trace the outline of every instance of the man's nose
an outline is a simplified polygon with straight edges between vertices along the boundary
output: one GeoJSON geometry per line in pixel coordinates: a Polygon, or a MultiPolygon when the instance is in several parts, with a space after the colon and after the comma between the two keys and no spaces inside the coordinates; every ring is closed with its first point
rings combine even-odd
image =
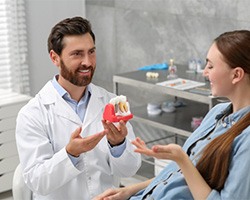
{"type": "Polygon", "coordinates": [[[82,59],[82,60],[81,64],[86,66],[90,66],[91,64],[91,60],[89,56],[87,55],[85,55],[82,59]]]}

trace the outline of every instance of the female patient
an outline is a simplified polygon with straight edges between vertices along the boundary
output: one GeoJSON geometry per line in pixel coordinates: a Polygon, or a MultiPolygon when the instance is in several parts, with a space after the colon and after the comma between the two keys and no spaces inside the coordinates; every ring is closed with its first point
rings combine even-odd
{"type": "Polygon", "coordinates": [[[138,138],[132,142],[136,147],[136,152],[162,159],[170,159],[174,161],[163,169],[158,176],[151,180],[123,188],[111,189],[96,197],[96,200],[103,199],[132,199],[197,199],[250,199],[250,174],[249,170],[250,166],[250,107],[250,31],[246,30],[238,30],[224,33],[215,39],[208,52],[206,60],[207,62],[204,70],[203,75],[209,79],[211,86],[212,95],[227,97],[231,102],[218,104],[209,111],[202,123],[187,140],[182,148],[176,144],[162,145],[156,145],[149,149],[142,140],[138,138]]]}

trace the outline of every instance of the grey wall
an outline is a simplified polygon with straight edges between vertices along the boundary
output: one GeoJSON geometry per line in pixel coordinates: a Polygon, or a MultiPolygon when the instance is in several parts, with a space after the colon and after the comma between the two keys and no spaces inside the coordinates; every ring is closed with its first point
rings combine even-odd
{"type": "MultiPolygon", "coordinates": [[[[200,58],[204,60],[208,49],[213,39],[223,32],[238,29],[250,29],[250,5],[249,0],[155,0],[86,0],[86,16],[92,23],[97,39],[96,43],[97,49],[97,67],[94,82],[112,91],[112,74],[121,73],[136,70],[140,67],[157,63],[169,62],[169,58],[174,58],[176,63],[187,65],[190,58],[200,58]]],[[[123,88],[124,93],[129,97],[130,103],[134,106],[153,101],[161,101],[168,98],[148,91],[139,91],[135,88],[123,88]]],[[[135,122],[133,123],[136,134],[146,141],[164,136],[166,133],[160,130],[157,130],[145,124],[140,124],[135,122]]]]}
{"type": "MultiPolygon", "coordinates": [[[[213,39],[221,33],[227,31],[237,29],[250,29],[250,7],[249,0],[166,0],[86,0],[86,6],[84,0],[26,0],[28,29],[30,79],[31,91],[31,95],[35,95],[40,89],[58,70],[51,62],[48,55],[46,42],[51,27],[57,22],[63,18],[79,15],[85,16],[85,8],[87,17],[91,22],[96,35],[97,57],[97,70],[93,81],[112,92],[112,78],[113,74],[135,70],[142,66],[158,63],[168,62],[170,58],[174,58],[177,64],[187,64],[188,60],[193,57],[204,59],[207,51],[213,39]]],[[[128,91],[124,88],[124,93],[135,97],[131,100],[133,105],[144,103],[143,99],[158,99],[167,98],[157,94],[148,94],[147,92],[134,90],[128,91]]],[[[150,132],[145,140],[150,140],[150,137],[160,137],[166,133],[159,131],[145,125],[135,123],[136,134],[150,132]]]]}
{"type": "Polygon", "coordinates": [[[92,23],[97,37],[97,68],[95,80],[112,91],[112,84],[111,80],[113,74],[135,70],[141,66],[164,62],[168,62],[170,58],[174,58],[177,63],[183,64],[187,64],[189,59],[193,57],[201,58],[204,60],[209,46],[214,38],[223,32],[236,29],[250,29],[250,5],[249,0],[187,0],[108,0],[86,0],[86,15],[92,23]]]}
{"type": "Polygon", "coordinates": [[[27,22],[28,42],[28,60],[30,75],[30,79],[31,95],[34,96],[43,86],[46,82],[52,78],[54,74],[58,71],[56,66],[53,65],[49,57],[47,50],[47,39],[51,29],[56,23],[65,18],[74,16],[78,15],[85,16],[85,0],[25,0],[26,7],[27,11],[26,18],[27,22]]]}
{"type": "Polygon", "coordinates": [[[189,1],[177,0],[86,0],[86,7],[85,0],[26,0],[28,37],[30,76],[31,94],[35,95],[44,84],[57,72],[57,68],[50,61],[46,44],[48,35],[51,28],[55,23],[64,18],[79,15],[85,16],[85,8],[87,18],[91,21],[97,38],[96,44],[97,48],[97,70],[94,78],[94,82],[103,86],[112,92],[112,74],[135,70],[142,66],[157,63],[168,62],[170,58],[174,58],[177,63],[186,64],[190,58],[195,57],[204,59],[208,48],[214,38],[219,34],[225,31],[237,29],[250,29],[250,5],[248,0],[212,0],[208,1],[204,0],[189,0],[189,1]]]}

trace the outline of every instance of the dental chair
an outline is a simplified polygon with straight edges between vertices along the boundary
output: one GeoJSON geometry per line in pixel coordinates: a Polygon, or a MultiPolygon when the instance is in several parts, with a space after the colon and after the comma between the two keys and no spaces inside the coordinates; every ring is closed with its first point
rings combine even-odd
{"type": "Polygon", "coordinates": [[[32,191],[28,188],[23,179],[22,172],[21,173],[21,168],[20,163],[16,168],[14,173],[12,185],[12,189],[13,199],[16,200],[32,200],[32,191]]]}

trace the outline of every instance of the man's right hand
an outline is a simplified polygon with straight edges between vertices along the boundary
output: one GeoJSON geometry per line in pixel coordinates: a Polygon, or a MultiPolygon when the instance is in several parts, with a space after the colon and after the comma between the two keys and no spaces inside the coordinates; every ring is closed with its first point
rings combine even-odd
{"type": "Polygon", "coordinates": [[[67,153],[75,157],[77,157],[82,153],[92,150],[106,134],[107,132],[107,130],[103,130],[102,132],[96,133],[96,134],[85,137],[84,138],[80,136],[82,129],[81,127],[78,127],[72,134],[69,142],[66,147],[66,149],[67,153]]]}

